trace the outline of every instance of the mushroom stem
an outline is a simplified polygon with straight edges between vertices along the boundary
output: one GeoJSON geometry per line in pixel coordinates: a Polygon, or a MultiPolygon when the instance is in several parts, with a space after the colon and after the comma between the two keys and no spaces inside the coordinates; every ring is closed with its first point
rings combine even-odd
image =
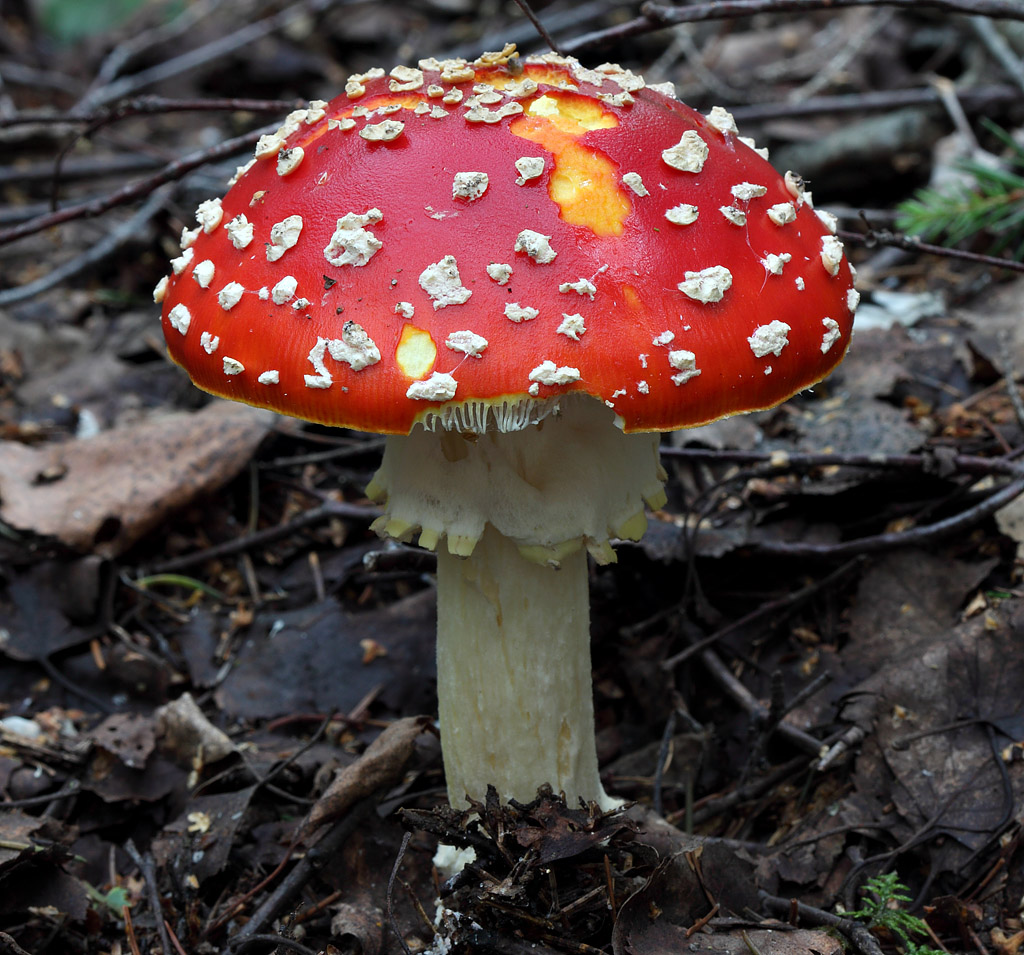
{"type": "MultiPolygon", "coordinates": [[[[389,436],[381,466],[366,492],[386,506],[373,528],[381,533],[438,550],[438,685],[442,742],[451,804],[464,807],[466,794],[479,801],[493,783],[502,799],[532,800],[542,783],[564,792],[572,805],[580,798],[612,806],[598,779],[591,695],[587,554],[604,563],[615,559],[611,538],[640,538],[646,526],[644,503],[657,508],[665,502],[656,433],[625,434],[615,426],[613,413],[598,400],[573,395],[558,402],[525,407],[525,414],[504,414],[501,423],[518,423],[517,430],[426,431],[389,436]]],[[[463,421],[487,422],[491,409],[458,408],[463,421]]]]}
{"type": "Polygon", "coordinates": [[[603,790],[598,774],[592,705],[587,563],[586,549],[579,547],[555,568],[522,558],[516,544],[488,526],[469,559],[456,558],[441,548],[438,553],[438,633],[437,660],[440,725],[449,799],[453,806],[465,806],[467,793],[477,798],[493,783],[502,799],[534,799],[539,784],[548,782],[574,806],[579,798],[594,800],[605,809],[618,805],[603,790]]]}

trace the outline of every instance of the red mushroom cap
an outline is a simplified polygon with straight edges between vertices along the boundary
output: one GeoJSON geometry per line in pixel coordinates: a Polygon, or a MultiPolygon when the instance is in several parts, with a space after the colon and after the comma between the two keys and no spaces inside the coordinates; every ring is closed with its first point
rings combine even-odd
{"type": "Polygon", "coordinates": [[[584,69],[574,60],[548,55],[519,62],[510,48],[475,61],[433,61],[351,77],[342,96],[293,113],[276,134],[262,138],[253,161],[241,168],[225,198],[202,203],[169,279],[157,288],[169,352],[203,390],[317,422],[388,433],[407,433],[415,423],[439,415],[457,423],[492,408],[581,391],[607,403],[627,431],[675,429],[774,405],[824,377],[842,358],[849,342],[856,296],[841,243],[812,208],[797,176],[780,176],[736,130],[729,113],[716,108],[706,117],[616,66],[584,69]]]}

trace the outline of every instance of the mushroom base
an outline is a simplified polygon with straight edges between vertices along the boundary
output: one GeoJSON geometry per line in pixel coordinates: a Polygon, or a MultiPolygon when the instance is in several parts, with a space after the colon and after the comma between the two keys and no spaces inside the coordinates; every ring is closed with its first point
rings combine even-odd
{"type": "Polygon", "coordinates": [[[618,804],[604,793],[598,774],[591,683],[587,558],[582,548],[562,560],[558,570],[521,557],[516,545],[488,526],[469,559],[461,559],[441,550],[438,554],[438,631],[437,662],[440,727],[449,799],[453,806],[466,806],[466,794],[482,799],[488,784],[494,785],[502,801],[534,799],[539,785],[548,782],[575,806],[579,798],[597,801],[605,810],[618,804]]]}

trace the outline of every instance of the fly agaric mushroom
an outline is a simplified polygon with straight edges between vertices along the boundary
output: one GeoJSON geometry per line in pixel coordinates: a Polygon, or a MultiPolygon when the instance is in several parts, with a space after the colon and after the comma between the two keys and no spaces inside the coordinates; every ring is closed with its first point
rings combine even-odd
{"type": "Polygon", "coordinates": [[[375,69],[348,79],[343,96],[293,112],[275,134],[264,136],[223,199],[202,202],[170,275],[157,289],[170,356],[206,391],[312,421],[389,434],[384,459],[367,492],[385,506],[376,531],[437,550],[439,710],[449,797],[455,806],[495,785],[501,797],[529,800],[545,782],[568,797],[612,805],[599,780],[591,692],[587,552],[601,563],[614,560],[611,539],[642,536],[646,511],[665,502],[657,433],[775,405],[826,376],[847,351],[857,298],[851,272],[828,215],[817,215],[799,177],[778,175],[720,107],[703,116],[630,72],[608,63],[593,70],[555,54],[518,59],[512,46],[474,61],[425,59],[415,68],[375,69]]]}

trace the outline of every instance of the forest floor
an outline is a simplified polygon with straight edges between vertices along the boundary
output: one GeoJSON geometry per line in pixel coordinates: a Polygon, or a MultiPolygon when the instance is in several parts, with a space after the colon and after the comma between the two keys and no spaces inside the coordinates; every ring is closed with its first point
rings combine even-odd
{"type": "Polygon", "coordinates": [[[152,292],[199,200],[218,193],[250,145],[220,154],[217,144],[279,121],[298,102],[337,95],[349,74],[430,57],[475,56],[514,41],[524,53],[549,48],[515,5],[490,1],[8,4],[0,19],[0,953],[550,953],[939,951],[1016,955],[1024,942],[1024,511],[1023,274],[986,257],[1015,251],[982,227],[948,256],[899,239],[897,207],[924,186],[967,182],[960,161],[1005,162],[1006,145],[981,118],[1012,134],[1024,127],[1024,11],[1012,3],[890,4],[726,3],[712,17],[668,26],[634,3],[557,1],[536,10],[559,46],[592,66],[609,59],[663,83],[700,111],[724,105],[781,169],[795,168],[812,184],[816,206],[836,213],[862,298],[849,357],[825,383],[775,409],[664,436],[669,499],[640,543],[620,543],[617,564],[591,568],[595,702],[603,782],[630,807],[607,815],[541,795],[529,806],[480,805],[474,817],[448,811],[435,720],[433,555],[380,541],[368,528],[378,512],[362,491],[381,458],[380,436],[324,428],[208,398],[167,360],[152,292]],[[475,846],[478,862],[449,883],[433,861],[438,842],[475,846]]]}

